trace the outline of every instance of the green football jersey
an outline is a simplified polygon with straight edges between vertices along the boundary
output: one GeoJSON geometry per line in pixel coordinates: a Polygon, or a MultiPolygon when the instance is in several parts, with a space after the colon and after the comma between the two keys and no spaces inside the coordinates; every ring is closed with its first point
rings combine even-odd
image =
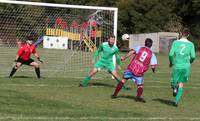
{"type": "Polygon", "coordinates": [[[101,54],[99,60],[100,61],[104,62],[102,63],[106,63],[110,64],[108,63],[113,63],[113,55],[116,55],[116,61],[119,66],[120,64],[119,50],[118,47],[115,45],[114,44],[111,48],[108,43],[109,42],[103,42],[99,47],[97,51],[95,53],[93,58],[95,61],[101,51],[101,54]]]}
{"type": "Polygon", "coordinates": [[[175,68],[186,68],[190,67],[190,63],[195,59],[195,53],[194,44],[186,39],[182,39],[174,41],[171,47],[169,55],[170,63],[174,65],[175,68]],[[175,55],[175,60],[173,60],[173,58],[175,55]]]}

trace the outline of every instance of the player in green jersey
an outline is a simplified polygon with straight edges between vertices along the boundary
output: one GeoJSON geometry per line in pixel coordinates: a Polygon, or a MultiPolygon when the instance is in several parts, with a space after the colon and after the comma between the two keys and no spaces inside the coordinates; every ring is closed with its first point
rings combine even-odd
{"type": "MultiPolygon", "coordinates": [[[[120,63],[119,51],[118,47],[114,44],[115,42],[115,37],[114,35],[110,35],[108,42],[104,42],[100,45],[98,49],[95,53],[92,60],[92,64],[94,64],[94,68],[92,68],[87,76],[81,81],[80,86],[82,87],[86,87],[88,84],[89,80],[91,80],[91,77],[95,75],[99,70],[104,69],[106,70],[114,76],[116,80],[120,82],[120,81],[116,68],[117,67],[118,69],[122,68],[120,67],[120,63]],[[115,67],[113,63],[113,55],[117,56],[116,57],[116,63],[117,63],[116,67],[115,67]],[[95,61],[100,53],[101,53],[100,57],[96,63],[95,62],[95,61]]],[[[125,85],[124,88],[126,88],[125,85]]]]}
{"type": "Polygon", "coordinates": [[[172,67],[173,66],[171,77],[171,85],[173,89],[173,96],[175,96],[175,99],[174,106],[178,107],[178,104],[181,98],[183,91],[183,89],[184,83],[188,81],[189,80],[190,70],[190,66],[193,61],[194,61],[195,57],[195,51],[194,44],[187,39],[189,35],[189,31],[188,30],[184,30],[181,34],[180,39],[174,41],[170,50],[169,57],[170,65],[168,66],[172,67]]]}

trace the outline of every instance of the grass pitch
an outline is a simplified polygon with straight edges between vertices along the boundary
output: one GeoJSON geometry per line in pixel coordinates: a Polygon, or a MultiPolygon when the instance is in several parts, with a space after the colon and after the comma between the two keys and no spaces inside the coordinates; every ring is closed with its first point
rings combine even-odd
{"type": "MultiPolygon", "coordinates": [[[[110,96],[113,92],[116,85],[116,81],[112,80],[108,74],[104,74],[96,75],[90,82],[90,86],[84,88],[78,87],[79,84],[82,78],[69,78],[61,76],[62,77],[48,77],[48,72],[44,70],[50,70],[54,67],[49,64],[57,61],[51,59],[47,64],[41,67],[41,71],[44,75],[44,78],[38,80],[33,69],[28,67],[21,67],[30,71],[19,70],[16,74],[14,78],[7,78],[9,72],[11,68],[11,62],[15,56],[15,52],[10,52],[12,55],[2,58],[1,57],[0,78],[0,120],[5,121],[83,121],[155,121],[186,121],[193,120],[200,121],[200,104],[199,106],[200,98],[199,99],[200,92],[200,81],[199,83],[200,73],[199,69],[200,67],[199,58],[193,63],[191,70],[191,75],[189,83],[186,83],[184,90],[182,99],[178,108],[173,107],[170,102],[174,100],[170,86],[170,68],[168,68],[168,56],[161,54],[157,55],[159,65],[154,75],[150,70],[145,74],[144,97],[147,102],[145,103],[136,102],[134,99],[136,92],[136,87],[130,80],[127,84],[131,87],[130,91],[121,90],[117,99],[111,99],[110,96]],[[96,78],[101,76],[101,78],[96,78]]],[[[122,62],[122,68],[126,68],[127,62],[122,62]]],[[[82,72],[82,76],[86,74],[86,72],[82,72]]]]}

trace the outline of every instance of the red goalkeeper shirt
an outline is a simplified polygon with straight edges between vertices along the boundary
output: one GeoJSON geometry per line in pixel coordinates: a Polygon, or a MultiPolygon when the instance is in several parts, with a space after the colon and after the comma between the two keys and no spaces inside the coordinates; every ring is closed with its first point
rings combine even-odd
{"type": "Polygon", "coordinates": [[[25,60],[31,59],[30,58],[30,57],[32,53],[35,54],[36,52],[35,46],[33,44],[29,46],[26,42],[18,51],[17,54],[18,54],[20,59],[25,60]]]}

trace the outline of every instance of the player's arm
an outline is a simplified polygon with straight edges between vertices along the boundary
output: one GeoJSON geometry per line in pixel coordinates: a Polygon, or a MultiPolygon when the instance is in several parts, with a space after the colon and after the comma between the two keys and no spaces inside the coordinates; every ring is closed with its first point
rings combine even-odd
{"type": "Polygon", "coordinates": [[[115,55],[116,55],[116,61],[117,65],[120,65],[120,60],[119,51],[117,51],[115,55]]]}
{"type": "Polygon", "coordinates": [[[94,63],[99,54],[103,49],[102,48],[102,43],[97,50],[95,52],[93,56],[92,63],[94,63]]]}
{"type": "Polygon", "coordinates": [[[39,55],[36,51],[34,47],[32,54],[33,52],[33,54],[37,59],[39,61],[42,63],[44,62],[40,59],[40,56],[39,55]]]}
{"type": "Polygon", "coordinates": [[[123,61],[129,57],[130,56],[136,54],[136,51],[134,50],[132,50],[124,56],[121,57],[122,62],[123,61]]]}
{"type": "Polygon", "coordinates": [[[131,50],[130,51],[129,53],[122,57],[121,58],[122,61],[129,57],[129,56],[134,55],[135,56],[139,51],[141,47],[137,47],[131,50]]]}
{"type": "Polygon", "coordinates": [[[17,62],[18,58],[19,60],[19,55],[17,54],[14,61],[17,62]]]}
{"type": "Polygon", "coordinates": [[[155,71],[157,64],[157,59],[155,55],[156,54],[153,54],[150,62],[152,71],[155,73],[155,71]]]}
{"type": "Polygon", "coordinates": [[[18,46],[18,50],[19,49],[22,47],[22,43],[21,40],[18,40],[17,42],[18,46]]]}
{"type": "Polygon", "coordinates": [[[15,56],[15,61],[17,61],[24,51],[24,48],[22,46],[18,51],[16,57],[15,56]]]}
{"type": "Polygon", "coordinates": [[[39,54],[37,52],[33,54],[37,59],[39,61],[42,63],[44,62],[40,59],[40,58],[39,54]]]}
{"type": "Polygon", "coordinates": [[[36,52],[32,54],[37,58],[40,58],[38,53],[36,52]]]}
{"type": "Polygon", "coordinates": [[[41,37],[38,37],[38,39],[34,44],[35,48],[36,47],[41,43],[42,43],[43,39],[43,36],[39,36],[41,37]]]}
{"type": "Polygon", "coordinates": [[[191,55],[190,62],[190,63],[194,63],[192,62],[194,61],[196,56],[195,51],[194,44],[192,44],[191,53],[190,57],[191,55]]]}
{"type": "Polygon", "coordinates": [[[119,51],[120,50],[116,51],[115,55],[116,59],[117,68],[120,70],[121,70],[120,63],[121,65],[120,54],[119,56],[119,51]]]}
{"type": "Polygon", "coordinates": [[[170,50],[169,55],[169,67],[172,67],[173,65],[173,57],[175,50],[173,49],[175,49],[174,45],[175,47],[174,41],[173,43],[170,50]]]}

